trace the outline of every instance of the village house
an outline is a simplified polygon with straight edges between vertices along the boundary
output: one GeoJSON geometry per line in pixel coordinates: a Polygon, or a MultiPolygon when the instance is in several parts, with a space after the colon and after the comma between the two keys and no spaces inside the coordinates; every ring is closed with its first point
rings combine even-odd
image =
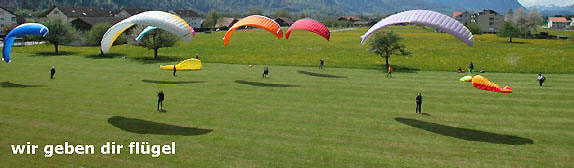
{"type": "Polygon", "coordinates": [[[572,24],[572,22],[570,22],[564,17],[549,17],[547,21],[548,27],[548,28],[553,29],[563,29],[567,27],[567,25],[572,24]]]}
{"type": "MultiPolygon", "coordinates": [[[[0,30],[4,30],[5,28],[14,26],[18,24],[17,16],[10,10],[4,7],[0,7],[0,30]]],[[[2,34],[5,32],[1,31],[0,34],[2,34]]]]}

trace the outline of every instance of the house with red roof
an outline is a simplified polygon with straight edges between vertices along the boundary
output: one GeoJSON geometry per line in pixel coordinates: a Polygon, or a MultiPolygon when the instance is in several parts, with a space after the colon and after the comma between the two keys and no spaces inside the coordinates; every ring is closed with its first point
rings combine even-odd
{"type": "Polygon", "coordinates": [[[548,23],[548,28],[555,29],[562,29],[566,28],[569,24],[572,24],[572,22],[567,20],[565,17],[549,17],[547,21],[548,23]]]}

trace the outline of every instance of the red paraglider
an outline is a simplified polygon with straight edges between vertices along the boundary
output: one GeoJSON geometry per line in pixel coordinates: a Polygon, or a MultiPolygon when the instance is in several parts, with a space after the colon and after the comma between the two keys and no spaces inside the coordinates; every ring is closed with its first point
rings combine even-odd
{"type": "Polygon", "coordinates": [[[292,31],[296,29],[300,29],[309,31],[317,34],[322,36],[329,41],[330,37],[330,32],[328,28],[324,25],[314,20],[304,19],[300,19],[302,20],[298,20],[292,24],[289,28],[286,33],[286,39],[288,39],[292,31]]]}

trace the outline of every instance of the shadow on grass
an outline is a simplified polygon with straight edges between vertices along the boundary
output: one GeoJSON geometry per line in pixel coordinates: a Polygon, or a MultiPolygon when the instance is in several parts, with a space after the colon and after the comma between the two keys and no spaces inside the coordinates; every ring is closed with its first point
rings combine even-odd
{"type": "Polygon", "coordinates": [[[162,63],[173,62],[177,62],[182,60],[182,58],[180,58],[172,56],[158,56],[158,58],[153,58],[153,56],[149,56],[151,57],[139,57],[133,58],[134,61],[141,62],[145,64],[162,63]]]}
{"type": "Polygon", "coordinates": [[[209,133],[213,131],[212,129],[204,129],[192,127],[184,127],[173,125],[143,120],[140,119],[128,118],[120,116],[114,116],[108,119],[108,123],[112,125],[125,131],[134,133],[143,134],[168,135],[175,135],[190,136],[203,135],[209,133]]]}
{"type": "MultiPolygon", "coordinates": [[[[410,73],[418,73],[416,72],[421,70],[416,68],[405,67],[397,65],[393,65],[391,64],[392,69],[393,67],[393,72],[410,73]]],[[[386,66],[385,64],[381,64],[383,65],[380,65],[382,71],[383,70],[386,74],[387,70],[386,66]]]]}
{"type": "Polygon", "coordinates": [[[300,71],[302,70],[296,72],[299,72],[297,73],[308,75],[317,77],[332,78],[346,78],[348,77],[342,76],[333,75],[325,74],[317,73],[305,71],[300,71]]]}
{"type": "Polygon", "coordinates": [[[499,134],[464,128],[453,127],[439,124],[422,121],[413,119],[403,118],[395,118],[396,121],[410,126],[425,130],[431,132],[443,135],[466,140],[471,141],[475,141],[491,143],[498,144],[513,145],[517,145],[534,144],[533,140],[526,138],[508,135],[499,134]]]}
{"type": "Polygon", "coordinates": [[[421,115],[427,116],[431,116],[431,114],[427,113],[421,113],[421,115]]]}
{"type": "Polygon", "coordinates": [[[104,59],[119,58],[127,55],[123,54],[115,53],[109,53],[107,54],[102,55],[100,54],[94,54],[85,56],[86,58],[97,59],[104,59]]]}
{"type": "Polygon", "coordinates": [[[233,81],[236,83],[248,85],[254,86],[265,87],[299,87],[299,85],[280,84],[261,83],[257,82],[252,82],[240,80],[235,80],[237,81],[233,81]]]}
{"type": "Polygon", "coordinates": [[[528,44],[528,42],[522,42],[514,41],[512,42],[506,41],[502,43],[509,44],[528,44]]]}
{"type": "Polygon", "coordinates": [[[2,87],[10,87],[19,88],[34,87],[45,87],[41,85],[30,85],[18,84],[12,83],[8,81],[4,81],[6,82],[2,82],[0,85],[2,87]]]}
{"type": "Polygon", "coordinates": [[[78,52],[62,51],[60,51],[60,52],[56,54],[55,52],[39,52],[35,53],[34,57],[35,56],[60,56],[77,55],[78,53],[78,52]]]}
{"type": "Polygon", "coordinates": [[[146,83],[161,84],[181,84],[198,83],[202,83],[205,81],[164,81],[152,80],[148,80],[145,79],[141,81],[146,83]]]}

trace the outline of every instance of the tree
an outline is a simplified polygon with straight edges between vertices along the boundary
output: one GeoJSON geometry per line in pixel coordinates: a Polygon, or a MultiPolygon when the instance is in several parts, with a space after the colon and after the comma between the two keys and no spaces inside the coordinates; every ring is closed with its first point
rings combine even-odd
{"type": "Polygon", "coordinates": [[[215,27],[216,24],[219,19],[219,17],[216,10],[214,9],[213,9],[208,12],[208,13],[205,20],[204,21],[202,27],[211,28],[215,27]]]}
{"type": "Polygon", "coordinates": [[[510,22],[504,22],[503,26],[501,28],[497,34],[497,36],[502,37],[508,37],[510,38],[509,42],[513,43],[512,39],[513,37],[517,37],[521,34],[521,30],[520,28],[515,26],[510,22]]]}
{"type": "Polygon", "coordinates": [[[505,15],[504,17],[506,18],[503,20],[509,22],[513,20],[513,9],[509,9],[505,15]]]}
{"type": "Polygon", "coordinates": [[[525,9],[523,8],[518,8],[514,13],[513,18],[513,22],[515,26],[517,26],[522,29],[528,29],[528,17],[525,9]]]}
{"type": "Polygon", "coordinates": [[[60,17],[57,17],[49,19],[42,23],[44,25],[49,29],[49,33],[46,35],[45,39],[50,43],[54,44],[55,49],[55,53],[58,54],[59,52],[58,47],[60,44],[64,44],[69,43],[76,39],[74,34],[78,31],[74,28],[73,28],[71,24],[67,22],[64,22],[60,17]]]}
{"type": "Polygon", "coordinates": [[[541,13],[539,13],[534,7],[528,14],[527,20],[528,18],[527,24],[528,22],[528,27],[534,29],[534,31],[537,31],[539,26],[544,20],[541,13]]]}
{"type": "Polygon", "coordinates": [[[390,56],[394,54],[406,55],[410,54],[405,50],[405,46],[401,43],[402,39],[399,35],[394,33],[395,32],[383,33],[385,32],[380,32],[375,35],[375,36],[370,42],[371,47],[370,50],[382,57],[386,59],[386,64],[385,64],[388,69],[389,65],[389,64],[388,60],[390,56]]]}
{"type": "MultiPolygon", "coordinates": [[[[106,23],[99,23],[97,24],[92,26],[90,30],[85,34],[84,39],[84,44],[90,46],[99,46],[101,43],[102,38],[105,33],[111,26],[110,24],[106,23]]],[[[121,44],[125,44],[127,40],[125,36],[121,35],[112,43],[115,45],[121,44]]]]}
{"type": "Polygon", "coordinates": [[[465,26],[470,30],[472,34],[477,35],[483,34],[484,33],[482,29],[478,24],[474,23],[470,23],[465,26]]]}
{"type": "Polygon", "coordinates": [[[252,8],[251,8],[248,14],[249,15],[263,15],[263,10],[255,7],[254,7],[252,8]]]}
{"type": "Polygon", "coordinates": [[[276,18],[283,17],[290,18],[292,17],[290,13],[286,10],[285,9],[281,9],[276,11],[275,12],[274,14],[276,18]]]}
{"type": "Polygon", "coordinates": [[[140,44],[142,46],[146,48],[154,50],[154,59],[158,59],[158,50],[161,48],[167,47],[171,47],[175,46],[175,45],[179,39],[178,37],[164,30],[158,29],[156,29],[149,32],[141,39],[140,44]]]}

